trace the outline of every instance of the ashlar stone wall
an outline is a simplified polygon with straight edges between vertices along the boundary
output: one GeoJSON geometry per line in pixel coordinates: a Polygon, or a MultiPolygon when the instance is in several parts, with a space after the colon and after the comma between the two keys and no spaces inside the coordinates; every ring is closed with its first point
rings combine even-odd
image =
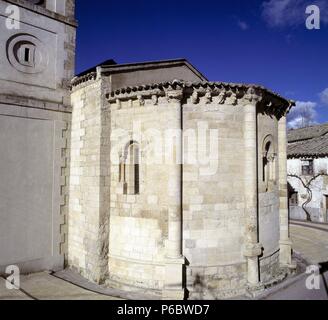
{"type": "Polygon", "coordinates": [[[204,298],[216,298],[219,290],[221,296],[236,295],[243,291],[247,282],[246,275],[246,262],[243,253],[245,226],[244,212],[245,208],[244,185],[245,172],[244,167],[244,107],[235,100],[229,99],[222,101],[220,96],[215,96],[208,100],[203,97],[193,103],[190,98],[183,107],[183,122],[186,135],[188,131],[196,133],[196,146],[186,142],[184,150],[186,159],[191,148],[197,149],[197,160],[195,164],[184,164],[183,171],[183,253],[187,261],[187,287],[192,297],[197,298],[203,289],[204,298]]]}
{"type": "Polygon", "coordinates": [[[165,152],[166,142],[171,145],[171,141],[165,141],[167,137],[172,140],[172,155],[175,156],[178,152],[176,142],[168,134],[178,129],[177,134],[181,133],[181,124],[180,120],[181,109],[179,103],[170,102],[164,97],[154,98],[134,99],[126,101],[118,101],[110,105],[112,138],[111,153],[112,157],[111,172],[111,187],[109,255],[109,283],[113,286],[124,283],[132,286],[156,290],[163,290],[165,285],[165,267],[168,250],[167,251],[168,225],[169,215],[179,215],[181,211],[181,162],[177,164],[171,159],[166,159],[170,155],[165,152]],[[138,144],[139,163],[139,183],[138,192],[130,191],[125,192],[124,181],[120,180],[122,161],[120,161],[127,147],[131,142],[138,144]]]}
{"type": "Polygon", "coordinates": [[[110,189],[109,142],[110,138],[109,129],[109,119],[107,114],[103,112],[104,97],[100,94],[106,84],[102,79],[94,80],[90,82],[84,83],[72,93],[72,102],[73,108],[71,138],[71,165],[70,194],[69,229],[69,264],[79,270],[86,278],[99,283],[103,282],[107,275],[109,212],[110,199],[109,194],[110,189]]]}

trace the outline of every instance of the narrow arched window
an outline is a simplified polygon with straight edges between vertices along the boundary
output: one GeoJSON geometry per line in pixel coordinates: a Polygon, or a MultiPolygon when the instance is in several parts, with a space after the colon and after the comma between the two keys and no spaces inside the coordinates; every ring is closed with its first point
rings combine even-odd
{"type": "Polygon", "coordinates": [[[267,184],[269,176],[269,161],[268,157],[271,145],[271,142],[268,142],[265,146],[265,148],[263,156],[263,181],[267,184]]]}
{"type": "Polygon", "coordinates": [[[270,181],[274,181],[276,178],[275,179],[276,174],[275,169],[276,171],[276,156],[274,150],[273,142],[270,136],[265,139],[263,144],[262,159],[262,168],[263,172],[262,175],[263,182],[265,186],[266,191],[269,191],[270,185],[270,181]]]}
{"type": "Polygon", "coordinates": [[[121,182],[123,182],[123,194],[135,195],[139,194],[140,190],[140,154],[139,156],[140,150],[139,145],[136,141],[131,141],[125,146],[124,156],[121,158],[119,170],[119,177],[121,182]]]}

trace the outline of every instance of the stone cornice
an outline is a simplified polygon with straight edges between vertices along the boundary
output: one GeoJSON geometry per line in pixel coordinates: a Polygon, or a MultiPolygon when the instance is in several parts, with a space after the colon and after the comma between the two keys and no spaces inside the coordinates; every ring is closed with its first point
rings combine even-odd
{"type": "Polygon", "coordinates": [[[10,105],[22,107],[27,108],[39,109],[51,111],[70,113],[72,112],[72,108],[71,106],[67,106],[56,102],[40,100],[28,97],[24,97],[5,94],[0,94],[0,104],[10,105]]]}
{"type": "Polygon", "coordinates": [[[82,84],[92,81],[96,80],[97,78],[97,72],[92,72],[85,75],[78,77],[74,77],[71,81],[71,88],[76,87],[77,87],[82,84]]]}
{"type": "Polygon", "coordinates": [[[261,86],[218,82],[200,82],[194,83],[177,80],[170,82],[161,83],[137,86],[123,88],[107,94],[106,97],[109,103],[114,103],[131,100],[150,99],[157,101],[164,98],[168,101],[175,100],[187,104],[208,104],[212,103],[230,105],[235,105],[260,104],[266,112],[275,113],[281,116],[286,115],[295,102],[286,99],[279,95],[261,86]]]}

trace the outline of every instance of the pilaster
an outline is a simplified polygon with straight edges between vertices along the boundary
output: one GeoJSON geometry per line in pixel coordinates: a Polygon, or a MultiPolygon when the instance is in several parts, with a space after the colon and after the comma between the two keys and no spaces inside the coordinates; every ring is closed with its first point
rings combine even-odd
{"type": "MultiPolygon", "coordinates": [[[[163,299],[172,300],[181,300],[184,298],[185,290],[183,287],[183,271],[185,260],[182,254],[182,187],[181,183],[182,179],[182,136],[177,141],[174,146],[176,156],[170,165],[171,169],[170,178],[174,180],[172,184],[175,190],[170,196],[170,203],[168,217],[168,238],[166,242],[165,280],[163,295],[163,299]]],[[[183,89],[173,90],[169,89],[166,93],[170,108],[175,108],[176,112],[175,123],[172,125],[181,132],[182,118],[181,101],[183,97],[183,89]]]]}
{"type": "Polygon", "coordinates": [[[278,132],[279,163],[279,192],[280,204],[279,208],[280,228],[280,263],[282,267],[292,267],[292,242],[290,238],[289,229],[288,197],[287,180],[287,137],[286,116],[282,116],[279,121],[278,132]]]}
{"type": "Polygon", "coordinates": [[[247,265],[247,279],[249,287],[256,287],[260,284],[259,267],[259,257],[262,252],[262,246],[259,242],[258,235],[258,210],[257,195],[258,191],[257,170],[257,164],[256,160],[257,156],[257,126],[256,105],[248,104],[245,107],[244,129],[245,149],[245,213],[246,217],[245,244],[244,256],[246,257],[247,265]]]}

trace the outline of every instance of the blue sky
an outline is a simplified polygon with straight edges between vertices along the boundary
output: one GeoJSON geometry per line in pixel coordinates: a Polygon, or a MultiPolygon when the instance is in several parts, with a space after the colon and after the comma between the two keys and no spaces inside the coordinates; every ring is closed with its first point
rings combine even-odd
{"type": "Polygon", "coordinates": [[[328,0],[232,0],[228,1],[208,0],[199,1],[185,0],[129,0],[123,1],[105,0],[77,1],[77,17],[79,24],[77,43],[77,73],[98,63],[111,58],[120,63],[179,58],[186,58],[212,81],[240,82],[261,84],[289,98],[300,102],[290,118],[291,122],[297,124],[301,114],[310,121],[319,123],[328,121],[328,90],[323,93],[328,87],[328,0]],[[305,25],[306,18],[305,7],[315,3],[321,10],[321,21],[320,30],[308,30],[305,25]]]}

